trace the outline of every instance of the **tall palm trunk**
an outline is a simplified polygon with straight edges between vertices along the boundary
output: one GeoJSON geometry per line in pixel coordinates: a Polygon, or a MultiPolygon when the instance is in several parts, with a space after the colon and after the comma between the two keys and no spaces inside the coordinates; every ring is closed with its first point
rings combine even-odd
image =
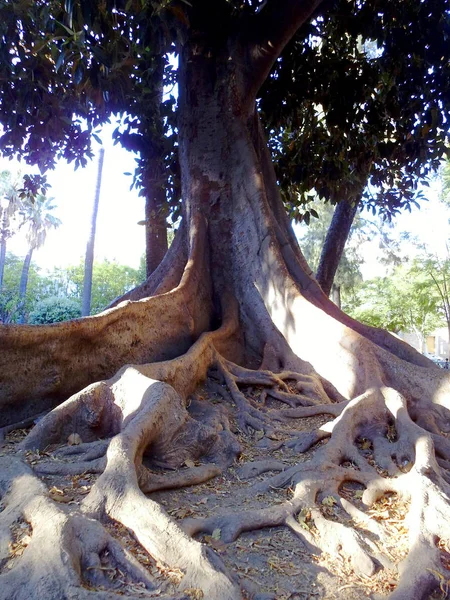
{"type": "Polygon", "coordinates": [[[93,206],[90,223],[90,231],[86,251],[83,289],[82,306],[82,316],[86,316],[90,314],[91,300],[94,251],[97,218],[101,187],[103,165],[105,152],[103,148],[100,151],[98,165],[97,177],[95,194],[93,206]]]}
{"type": "Polygon", "coordinates": [[[4,271],[6,259],[6,239],[2,238],[0,242],[0,290],[1,290],[3,283],[4,271]]]}
{"type": "Polygon", "coordinates": [[[26,256],[23,264],[20,283],[19,288],[19,302],[18,306],[19,316],[19,322],[24,324],[25,320],[25,310],[26,292],[28,283],[29,273],[33,252],[34,248],[30,247],[26,256]]]}

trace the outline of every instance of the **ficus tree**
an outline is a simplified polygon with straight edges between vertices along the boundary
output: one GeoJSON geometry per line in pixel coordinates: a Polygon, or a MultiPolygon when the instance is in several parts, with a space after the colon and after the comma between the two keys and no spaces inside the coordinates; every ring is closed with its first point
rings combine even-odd
{"type": "MultiPolygon", "coordinates": [[[[152,71],[154,58],[173,50],[178,54],[177,142],[180,172],[183,223],[159,268],[143,283],[102,314],[66,323],[38,327],[4,326],[0,327],[1,419],[6,431],[50,409],[20,444],[15,458],[1,458],[0,487],[4,509],[0,516],[2,539],[10,538],[12,523],[24,518],[32,527],[24,555],[0,575],[4,595],[41,598],[138,597],[136,582],[162,597],[242,598],[247,593],[245,580],[230,572],[217,553],[192,537],[204,531],[228,544],[244,531],[284,525],[297,534],[307,548],[342,556],[358,574],[371,577],[380,565],[393,566],[382,554],[386,531],[374,526],[366,511],[382,495],[392,493],[405,500],[411,526],[408,550],[401,561],[394,599],[426,598],[439,579],[441,541],[450,539],[449,512],[448,375],[396,337],[351,319],[330,302],[313,277],[294,236],[277,187],[277,179],[256,107],[261,88],[295,35],[312,44],[310,22],[327,16],[331,4],[319,0],[150,2],[137,1],[21,2],[0,3],[0,120],[4,126],[1,148],[47,167],[60,155],[82,162],[89,153],[89,136],[109,111],[120,110],[142,91],[131,85],[136,57],[152,71]],[[251,487],[248,498],[288,485],[288,499],[247,510],[241,507],[178,523],[150,495],[158,490],[196,484],[227,473],[246,439],[269,453],[278,446],[300,454],[322,442],[305,462],[294,455],[289,467],[268,459],[249,464],[241,473],[242,479],[276,471],[251,487]],[[61,509],[40,479],[91,472],[99,474],[80,504],[61,509]],[[160,578],[132,558],[109,527],[110,522],[123,525],[160,568],[160,578]],[[32,469],[26,462],[27,452],[51,447],[62,460],[33,460],[32,469]],[[329,423],[307,432],[299,428],[303,416],[330,415],[329,423]],[[321,509],[325,498],[347,513],[341,523],[321,509]],[[344,497],[344,481],[362,487],[361,502],[344,497]],[[210,403],[208,393],[195,393],[201,383],[221,397],[210,403]],[[127,575],[121,582],[105,575],[105,569],[127,575]],[[382,548],[378,549],[370,538],[375,529],[382,548]],[[247,386],[256,386],[261,394],[253,398],[247,386]],[[307,513],[309,525],[302,527],[299,521],[307,513]]],[[[333,13],[350,27],[362,9],[382,26],[393,5],[404,8],[405,2],[341,2],[333,13]]],[[[393,50],[388,40],[380,39],[386,55],[393,50]]],[[[419,3],[434,10],[435,2],[419,3]]]]}

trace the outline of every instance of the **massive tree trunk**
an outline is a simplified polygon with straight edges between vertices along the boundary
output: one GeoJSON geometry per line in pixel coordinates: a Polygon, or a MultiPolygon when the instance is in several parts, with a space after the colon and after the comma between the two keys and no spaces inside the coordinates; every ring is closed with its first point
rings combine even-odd
{"type": "MultiPolygon", "coordinates": [[[[162,261],[168,249],[167,222],[167,202],[164,184],[164,166],[160,139],[158,143],[148,143],[147,151],[149,155],[146,173],[146,193],[145,212],[146,244],[146,271],[147,279],[155,271],[162,261]]],[[[160,60],[155,72],[157,78],[160,83],[154,109],[155,129],[159,130],[161,136],[163,129],[163,118],[161,114],[161,106],[163,99],[163,84],[164,62],[160,60]]]]}
{"type": "MultiPolygon", "coordinates": [[[[255,106],[255,96],[262,79],[285,41],[267,16],[271,44],[250,52],[239,36],[221,44],[200,34],[185,42],[180,58],[179,139],[185,224],[159,269],[126,300],[97,316],[52,326],[3,326],[0,330],[1,424],[6,432],[54,406],[25,437],[16,460],[2,459],[0,532],[3,540],[11,539],[14,523],[21,519],[33,527],[23,556],[11,562],[7,544],[1,546],[5,568],[0,578],[4,598],[137,598],[136,583],[163,598],[237,599],[244,597],[245,581],[225,568],[218,555],[191,537],[203,531],[230,543],[244,531],[283,525],[293,531],[308,547],[342,557],[358,575],[368,577],[393,561],[383,555],[383,530],[366,512],[382,496],[393,493],[409,502],[409,548],[399,568],[399,580],[393,599],[425,598],[438,581],[441,542],[450,540],[449,482],[450,448],[448,440],[449,376],[403,342],[386,333],[354,322],[325,296],[303,258],[285,217],[255,106]],[[269,471],[281,471],[250,488],[250,495],[287,487],[285,500],[248,511],[238,506],[234,512],[176,523],[151,496],[156,490],[197,484],[226,471],[240,451],[237,434],[259,434],[252,439],[267,450],[290,448],[300,454],[314,447],[312,458],[285,465],[268,461],[246,465],[241,477],[248,478],[269,471]],[[60,507],[38,477],[87,473],[101,474],[79,506],[60,507]],[[161,567],[156,579],[126,552],[108,527],[112,522],[124,525],[147,555],[161,567]],[[330,422],[305,434],[296,423],[314,415],[330,415],[330,422]],[[345,524],[328,518],[322,507],[330,496],[346,515],[345,524]],[[363,489],[361,500],[350,501],[342,489],[346,481],[363,489]],[[223,404],[195,391],[201,383],[220,394],[223,404]],[[104,573],[117,570],[126,575],[125,588],[104,573]],[[32,468],[24,463],[31,451],[42,451],[32,468]],[[245,392],[247,385],[261,390],[257,400],[245,392]],[[160,579],[177,568],[180,577],[160,579]],[[306,510],[309,526],[300,526],[306,510]]],[[[286,2],[278,9],[293,32],[315,5],[286,2]]]]}

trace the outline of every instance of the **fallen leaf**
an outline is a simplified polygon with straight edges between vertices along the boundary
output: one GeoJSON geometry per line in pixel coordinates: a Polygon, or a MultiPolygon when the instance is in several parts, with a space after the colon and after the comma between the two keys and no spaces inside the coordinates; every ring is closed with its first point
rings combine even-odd
{"type": "Polygon", "coordinates": [[[221,540],[215,539],[212,536],[206,535],[204,537],[205,542],[207,543],[217,551],[221,552],[225,551],[227,545],[223,542],[221,540]]]}
{"type": "Polygon", "coordinates": [[[221,530],[220,528],[216,528],[212,533],[212,538],[215,540],[220,540],[221,534],[221,530]]]}
{"type": "Polygon", "coordinates": [[[335,498],[332,496],[326,496],[322,501],[322,505],[330,507],[331,507],[338,503],[337,502],[335,498]]]}
{"type": "Polygon", "coordinates": [[[68,438],[67,443],[69,446],[76,445],[80,445],[82,442],[82,440],[79,434],[75,433],[71,433],[68,438]]]}

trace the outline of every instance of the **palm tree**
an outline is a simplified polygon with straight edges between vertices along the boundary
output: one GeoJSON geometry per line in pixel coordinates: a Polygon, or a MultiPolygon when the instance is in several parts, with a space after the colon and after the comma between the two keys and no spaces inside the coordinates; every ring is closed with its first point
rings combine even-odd
{"type": "Polygon", "coordinates": [[[17,182],[14,182],[10,171],[6,170],[0,172],[0,291],[2,287],[6,256],[6,250],[7,240],[12,236],[14,232],[11,227],[12,220],[17,217],[22,204],[17,187],[17,182]]]}
{"type": "Polygon", "coordinates": [[[104,156],[105,151],[101,147],[99,155],[97,174],[96,187],[90,223],[90,232],[86,250],[85,261],[84,281],[83,285],[82,306],[82,316],[86,316],[90,314],[91,306],[92,281],[94,254],[94,248],[96,232],[96,226],[101,187],[104,156]]]}
{"type": "Polygon", "coordinates": [[[29,270],[33,252],[44,245],[48,231],[52,228],[56,228],[61,225],[61,221],[51,213],[55,207],[53,203],[54,199],[43,195],[37,195],[34,201],[29,200],[24,204],[25,218],[25,224],[27,227],[26,237],[28,244],[28,251],[23,264],[19,290],[19,304],[21,315],[21,319],[22,323],[24,319],[25,298],[28,281],[29,270]]]}

